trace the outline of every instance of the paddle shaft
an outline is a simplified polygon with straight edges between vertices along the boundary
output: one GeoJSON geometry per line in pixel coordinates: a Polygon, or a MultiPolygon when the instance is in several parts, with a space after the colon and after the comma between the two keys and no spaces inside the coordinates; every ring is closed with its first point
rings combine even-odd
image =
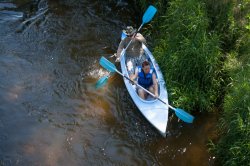
{"type": "Polygon", "coordinates": [[[152,20],[152,19],[157,11],[157,10],[154,6],[150,5],[144,14],[142,19],[142,23],[140,27],[138,28],[136,32],[132,37],[132,38],[126,47],[125,50],[122,51],[126,51],[129,46],[131,43],[134,37],[135,39],[136,35],[140,30],[145,23],[147,23],[152,20]]]}
{"type": "MultiPolygon", "coordinates": [[[[130,79],[130,78],[123,74],[119,71],[116,69],[116,72],[127,79],[132,82],[137,86],[144,90],[145,92],[149,93],[149,94],[163,103],[167,105],[167,103],[163,101],[163,100],[158,97],[157,97],[152,93],[140,85],[134,81],[130,79]]],[[[168,105],[170,108],[174,109],[172,106],[168,105]]]]}
{"type": "MultiPolygon", "coordinates": [[[[191,123],[193,122],[194,117],[183,110],[178,108],[177,109],[169,105],[158,97],[157,97],[152,93],[150,92],[146,89],[135,82],[127,76],[119,71],[117,69],[115,65],[106,59],[107,58],[102,57],[100,60],[100,65],[108,70],[108,71],[113,72],[117,72],[119,74],[124,77],[131,82],[135,83],[134,84],[142,89],[148,93],[152,96],[156,98],[173,110],[174,110],[177,117],[184,121],[184,122],[191,123]]],[[[100,81],[105,83],[105,79],[107,80],[107,78],[105,78],[100,81]]]]}
{"type": "Polygon", "coordinates": [[[185,122],[190,123],[192,123],[194,117],[191,115],[187,113],[183,110],[179,109],[177,109],[168,104],[164,101],[158,97],[157,97],[152,93],[134,81],[132,80],[127,76],[123,74],[119,71],[116,68],[115,70],[116,72],[127,79],[128,80],[132,82],[137,86],[144,90],[144,91],[148,93],[152,96],[160,101],[164,104],[168,106],[171,109],[175,111],[175,113],[177,116],[179,118],[185,122]]]}
{"type": "Polygon", "coordinates": [[[130,78],[123,74],[119,71],[116,69],[115,69],[117,73],[124,77],[135,84],[137,86],[144,90],[144,91],[148,93],[152,96],[160,101],[164,104],[169,105],[167,106],[173,110],[177,110],[175,108],[168,104],[164,101],[158,97],[157,97],[152,93],[140,85],[134,81],[130,79],[130,78]]]}
{"type": "MultiPolygon", "coordinates": [[[[178,117],[184,121],[188,120],[186,119],[184,119],[183,114],[185,113],[188,118],[192,118],[193,119],[192,115],[187,114],[185,111],[181,113],[183,115],[181,116],[176,113],[177,109],[168,104],[158,97],[157,97],[152,93],[140,85],[134,81],[132,80],[128,77],[123,74],[116,69],[116,72],[120,74],[120,75],[124,77],[135,84],[137,86],[144,90],[144,91],[148,93],[155,98],[162,102],[163,104],[168,105],[168,107],[175,111],[175,113],[178,117]]],[[[180,109],[179,112],[180,114],[180,109]]],[[[190,123],[189,121],[188,123],[190,123]]]]}
{"type": "Polygon", "coordinates": [[[139,27],[137,31],[136,29],[136,33],[132,36],[132,38],[126,47],[123,51],[126,51],[129,46],[132,42],[133,38],[135,38],[137,34],[140,30],[144,24],[142,23],[140,27],[139,27]]]}

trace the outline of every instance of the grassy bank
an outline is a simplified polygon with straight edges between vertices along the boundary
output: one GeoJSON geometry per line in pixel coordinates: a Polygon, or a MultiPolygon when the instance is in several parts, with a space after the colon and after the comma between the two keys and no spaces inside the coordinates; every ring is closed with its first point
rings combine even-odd
{"type": "Polygon", "coordinates": [[[209,147],[216,156],[217,162],[221,165],[249,165],[250,161],[250,34],[250,16],[249,12],[250,6],[250,2],[246,0],[239,1],[233,0],[218,1],[212,0],[174,0],[166,1],[162,0],[149,3],[143,0],[136,2],[145,10],[150,3],[157,7],[158,11],[157,15],[148,27],[148,32],[154,40],[154,54],[164,74],[167,84],[170,100],[177,106],[183,107],[187,110],[197,111],[212,111],[214,107],[220,108],[222,117],[218,125],[220,136],[220,140],[209,147]]]}
{"type": "Polygon", "coordinates": [[[153,33],[155,41],[154,45],[155,45],[153,52],[160,65],[166,79],[170,98],[174,105],[183,107],[187,110],[207,111],[214,107],[216,102],[219,98],[219,94],[222,80],[220,72],[221,70],[220,58],[221,56],[219,46],[219,37],[214,33],[210,33],[206,30],[209,28],[209,21],[206,12],[204,3],[202,3],[198,0],[190,0],[186,1],[182,0],[175,0],[168,3],[169,7],[161,9],[163,5],[157,1],[156,7],[160,10],[156,18],[152,24],[154,27],[153,33]]]}
{"type": "MultiPolygon", "coordinates": [[[[225,56],[223,65],[223,69],[227,76],[226,80],[227,84],[225,88],[226,94],[224,98],[223,111],[223,116],[219,123],[221,139],[219,141],[212,145],[212,151],[216,154],[218,162],[224,165],[250,165],[250,12],[250,2],[246,1],[237,2],[233,1],[226,1],[216,6],[217,11],[224,11],[224,6],[228,6],[228,12],[216,12],[213,9],[210,14],[213,19],[217,14],[217,20],[214,24],[214,28],[213,29],[221,35],[222,48],[225,56]],[[225,24],[221,23],[223,19],[225,24]]],[[[213,6],[212,3],[207,6],[213,6]]]]}
{"type": "Polygon", "coordinates": [[[223,116],[218,126],[220,127],[219,132],[220,130],[221,139],[217,142],[211,144],[211,148],[212,152],[216,154],[217,160],[224,165],[250,165],[250,57],[249,59],[250,51],[249,47],[250,43],[249,41],[246,47],[248,47],[248,51],[246,50],[239,55],[235,52],[230,54],[225,64],[225,68],[229,73],[231,81],[227,88],[227,93],[225,97],[224,102],[223,116]]]}

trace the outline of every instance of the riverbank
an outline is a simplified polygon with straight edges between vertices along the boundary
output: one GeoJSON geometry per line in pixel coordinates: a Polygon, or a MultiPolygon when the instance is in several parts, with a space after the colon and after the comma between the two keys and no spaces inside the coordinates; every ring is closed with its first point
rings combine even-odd
{"type": "MultiPolygon", "coordinates": [[[[231,0],[218,2],[211,0],[205,0],[201,1],[195,0],[176,0],[168,1],[162,0],[154,3],[158,10],[157,17],[146,27],[146,31],[153,39],[154,54],[164,74],[169,90],[169,96],[174,105],[185,108],[195,114],[197,112],[212,112],[216,111],[221,117],[218,123],[219,140],[212,140],[208,147],[216,156],[216,162],[221,165],[248,165],[250,161],[250,129],[249,125],[250,121],[250,57],[250,43],[249,38],[250,22],[250,13],[249,15],[250,4],[248,1],[238,2],[231,0]]],[[[150,4],[142,0],[136,2],[144,9],[150,4]]]]}

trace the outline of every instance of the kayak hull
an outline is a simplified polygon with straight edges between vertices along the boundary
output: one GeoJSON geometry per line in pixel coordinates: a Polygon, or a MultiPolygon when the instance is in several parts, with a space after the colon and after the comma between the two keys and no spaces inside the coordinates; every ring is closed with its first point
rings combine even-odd
{"type": "MultiPolygon", "coordinates": [[[[144,50],[145,54],[151,63],[151,67],[153,67],[154,68],[158,83],[159,94],[159,98],[165,102],[166,104],[163,103],[157,99],[154,98],[150,96],[145,100],[139,97],[135,85],[133,85],[125,78],[124,77],[124,82],[129,93],[132,99],[136,105],[137,107],[146,119],[159,131],[161,135],[166,136],[166,132],[168,120],[168,109],[169,111],[168,102],[168,94],[166,89],[166,85],[161,71],[155,59],[152,54],[147,47],[143,44],[142,47],[144,50]]],[[[120,62],[121,68],[123,75],[128,76],[128,74],[126,62],[126,56],[125,51],[123,51],[121,57],[120,62]]]]}

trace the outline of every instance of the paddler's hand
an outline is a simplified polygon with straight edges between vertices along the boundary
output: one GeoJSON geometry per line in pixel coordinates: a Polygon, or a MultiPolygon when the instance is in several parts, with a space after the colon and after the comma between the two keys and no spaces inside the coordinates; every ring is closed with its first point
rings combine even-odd
{"type": "Polygon", "coordinates": [[[115,52],[114,54],[109,57],[110,58],[116,57],[117,56],[115,52]]]}
{"type": "Polygon", "coordinates": [[[130,81],[129,80],[130,84],[134,85],[134,82],[130,81]]]}
{"type": "Polygon", "coordinates": [[[116,58],[115,62],[120,62],[120,58],[116,58]]]}
{"type": "Polygon", "coordinates": [[[133,81],[135,80],[131,79],[131,76],[129,82],[129,83],[133,85],[134,85],[134,82],[133,81]]]}
{"type": "Polygon", "coordinates": [[[155,95],[155,98],[158,98],[159,96],[157,92],[155,95]]]}
{"type": "Polygon", "coordinates": [[[120,56],[119,58],[115,52],[114,55],[116,58],[115,62],[120,62],[120,56]]]}

